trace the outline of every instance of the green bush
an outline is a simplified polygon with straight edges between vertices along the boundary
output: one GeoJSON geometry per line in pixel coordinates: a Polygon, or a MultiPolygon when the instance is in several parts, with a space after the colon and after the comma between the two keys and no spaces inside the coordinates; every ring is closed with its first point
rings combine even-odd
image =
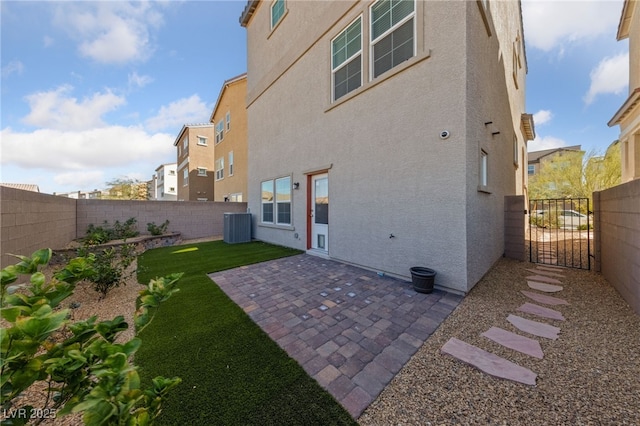
{"type": "Polygon", "coordinates": [[[169,224],[169,220],[166,220],[163,224],[159,225],[157,225],[153,222],[149,223],[147,223],[147,229],[150,233],[152,235],[156,236],[165,234],[167,230],[169,224]]]}
{"type": "Polygon", "coordinates": [[[94,289],[102,295],[103,299],[113,287],[118,287],[122,281],[133,275],[137,271],[133,271],[127,275],[127,269],[133,262],[136,258],[135,249],[135,245],[131,244],[126,244],[122,246],[99,250],[92,252],[91,247],[84,246],[78,250],[78,256],[91,258],[94,272],[86,278],[94,284],[94,289]]]}
{"type": "Polygon", "coordinates": [[[131,238],[140,235],[136,228],[137,219],[133,218],[127,219],[123,224],[116,220],[111,228],[107,220],[104,221],[102,226],[96,226],[92,223],[87,227],[86,236],[83,241],[85,244],[94,245],[103,244],[109,241],[131,238]]]}
{"type": "MultiPolygon", "coordinates": [[[[1,316],[9,326],[0,328],[0,397],[3,413],[10,413],[3,421],[3,425],[25,425],[29,420],[28,415],[34,407],[21,405],[21,394],[37,382],[45,383],[46,400],[43,407],[37,407],[38,412],[61,416],[71,413],[82,413],[86,425],[151,425],[160,413],[163,400],[168,392],[182,382],[180,378],[155,377],[149,389],[142,389],[137,368],[130,361],[142,342],[137,337],[123,344],[114,343],[119,333],[129,327],[122,316],[106,321],[97,322],[96,317],[73,323],[69,321],[69,309],[59,309],[59,304],[73,293],[76,283],[94,273],[92,259],[80,257],[73,259],[48,281],[39,268],[48,264],[52,253],[51,249],[43,249],[33,253],[31,257],[19,256],[20,262],[2,269],[0,282],[1,316]],[[29,284],[12,285],[23,275],[30,275],[29,284]]],[[[183,274],[174,274],[151,280],[146,289],[140,292],[139,307],[133,318],[138,332],[150,324],[149,308],[156,308],[178,290],[175,286],[183,274]]]]}

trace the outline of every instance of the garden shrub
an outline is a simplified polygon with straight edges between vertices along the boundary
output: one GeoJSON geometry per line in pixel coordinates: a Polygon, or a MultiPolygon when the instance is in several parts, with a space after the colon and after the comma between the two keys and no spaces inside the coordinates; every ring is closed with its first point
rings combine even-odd
{"type": "Polygon", "coordinates": [[[166,220],[163,224],[159,225],[157,225],[153,222],[147,223],[147,229],[150,233],[152,235],[156,236],[165,234],[167,230],[169,224],[169,220],[166,220]]]}
{"type": "Polygon", "coordinates": [[[118,219],[111,228],[107,220],[104,221],[102,226],[97,226],[91,224],[87,227],[86,236],[83,241],[87,244],[92,245],[104,244],[109,241],[131,238],[140,235],[136,227],[137,219],[133,217],[128,219],[122,224],[118,219]]]}
{"type": "Polygon", "coordinates": [[[132,271],[127,274],[127,270],[136,258],[135,248],[135,244],[126,244],[118,247],[113,247],[106,249],[99,249],[92,252],[92,248],[87,246],[81,247],[78,251],[78,256],[90,258],[93,264],[93,269],[95,271],[86,278],[94,284],[94,289],[101,294],[103,299],[113,287],[118,287],[121,282],[133,275],[137,271],[132,271]]]}
{"type": "MultiPolygon", "coordinates": [[[[129,327],[121,315],[111,320],[97,322],[96,317],[73,323],[69,321],[69,309],[59,309],[60,303],[74,292],[76,283],[95,273],[92,259],[80,257],[71,260],[48,281],[39,269],[49,263],[52,252],[49,248],[34,252],[31,257],[19,256],[20,262],[2,269],[0,282],[1,316],[9,326],[0,328],[0,394],[5,425],[25,425],[33,413],[40,413],[55,417],[71,413],[83,413],[83,422],[88,425],[151,425],[160,413],[163,399],[169,391],[181,382],[180,378],[155,377],[151,389],[142,389],[137,368],[130,361],[142,342],[137,337],[123,344],[114,343],[119,333],[129,327]],[[20,394],[37,382],[44,382],[46,391],[45,407],[20,406],[20,394]],[[12,285],[23,275],[30,275],[29,284],[12,285]]],[[[172,274],[165,277],[153,279],[140,294],[139,307],[133,318],[138,332],[145,328],[152,319],[148,308],[155,308],[177,291],[176,284],[183,274],[172,274]]]]}

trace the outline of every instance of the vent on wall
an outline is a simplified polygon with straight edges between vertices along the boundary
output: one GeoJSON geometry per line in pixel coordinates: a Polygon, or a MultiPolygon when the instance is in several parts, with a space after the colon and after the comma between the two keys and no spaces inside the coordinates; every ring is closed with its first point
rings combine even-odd
{"type": "Polygon", "coordinates": [[[242,243],[251,241],[251,213],[224,213],[224,242],[233,244],[234,243],[242,243]]]}

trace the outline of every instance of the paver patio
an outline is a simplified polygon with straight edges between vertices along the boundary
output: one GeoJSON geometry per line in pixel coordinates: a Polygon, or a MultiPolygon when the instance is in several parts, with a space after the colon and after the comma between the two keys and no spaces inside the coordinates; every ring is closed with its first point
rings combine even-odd
{"type": "Polygon", "coordinates": [[[338,262],[304,254],[210,274],[210,278],[262,328],[275,341],[346,408],[355,419],[372,402],[424,342],[459,304],[463,297],[436,289],[430,294],[417,293],[413,289],[411,283],[338,262]]]}

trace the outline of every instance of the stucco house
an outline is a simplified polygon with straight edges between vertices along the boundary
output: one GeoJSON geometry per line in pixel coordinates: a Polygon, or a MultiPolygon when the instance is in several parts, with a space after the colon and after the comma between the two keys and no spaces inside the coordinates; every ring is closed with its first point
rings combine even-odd
{"type": "Polygon", "coordinates": [[[241,202],[246,200],[247,192],[247,162],[248,158],[247,145],[247,128],[246,97],[247,78],[245,73],[227,80],[223,84],[209,121],[215,126],[215,168],[214,197],[215,201],[241,202]]]}
{"type": "Polygon", "coordinates": [[[155,171],[154,181],[155,187],[154,193],[155,195],[154,199],[162,201],[177,201],[177,163],[171,163],[163,164],[157,167],[155,171]]]}
{"type": "Polygon", "coordinates": [[[584,154],[581,148],[581,145],[576,145],[572,146],[568,146],[530,152],[527,154],[528,162],[528,176],[531,177],[539,173],[544,166],[545,163],[567,152],[584,154]]]}
{"type": "Polygon", "coordinates": [[[617,33],[617,40],[629,39],[629,96],[608,123],[609,127],[620,125],[620,132],[622,171],[622,183],[640,178],[640,1],[625,0],[617,33]]]}
{"type": "Polygon", "coordinates": [[[185,124],[174,141],[177,157],[177,201],[214,201],[214,195],[214,126],[208,122],[200,124],[185,124]]]}
{"type": "Polygon", "coordinates": [[[533,117],[525,112],[525,78],[527,71],[520,1],[424,1],[416,0],[330,1],[250,0],[239,21],[247,30],[248,59],[247,84],[248,140],[249,148],[248,205],[253,217],[253,236],[260,240],[301,249],[310,253],[407,279],[413,266],[425,266],[437,270],[436,286],[466,294],[504,253],[504,196],[524,193],[527,176],[526,142],[534,137],[533,117]]]}

